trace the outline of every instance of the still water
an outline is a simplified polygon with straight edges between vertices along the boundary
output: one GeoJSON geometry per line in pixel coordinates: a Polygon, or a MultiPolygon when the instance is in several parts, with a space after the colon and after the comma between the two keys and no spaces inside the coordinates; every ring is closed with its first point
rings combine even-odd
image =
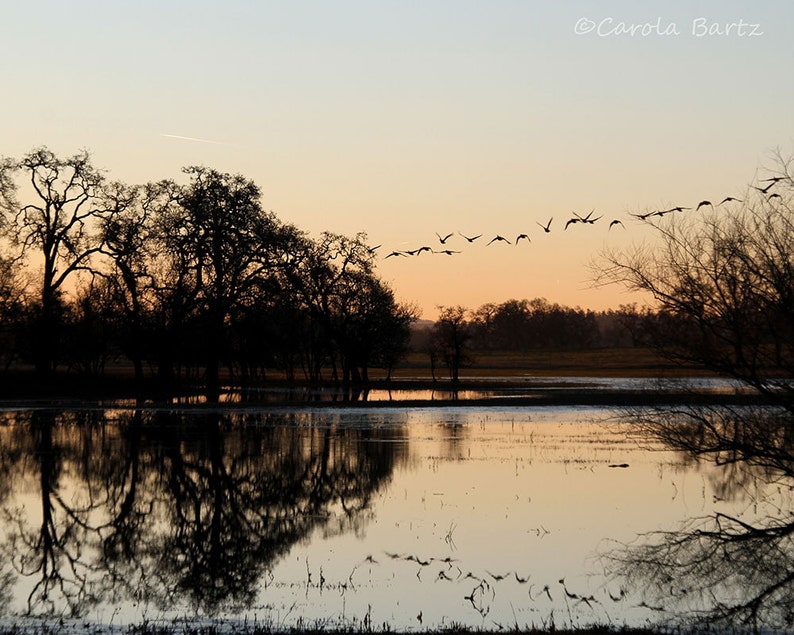
{"type": "MultiPolygon", "coordinates": [[[[8,410],[0,415],[0,613],[4,624],[29,616],[79,619],[81,624],[116,625],[194,617],[270,624],[275,627],[359,625],[363,627],[422,630],[457,624],[492,630],[516,626],[645,625],[680,619],[707,608],[691,586],[698,584],[661,571],[659,580],[627,581],[624,568],[630,548],[663,532],[698,527],[699,519],[720,514],[746,523],[791,509],[789,482],[736,478],[735,468],[696,461],[636,433],[611,410],[588,408],[467,407],[463,405],[437,408],[237,409],[232,410],[103,408],[8,410]]],[[[715,603],[743,591],[739,586],[712,592],[715,603]]]]}

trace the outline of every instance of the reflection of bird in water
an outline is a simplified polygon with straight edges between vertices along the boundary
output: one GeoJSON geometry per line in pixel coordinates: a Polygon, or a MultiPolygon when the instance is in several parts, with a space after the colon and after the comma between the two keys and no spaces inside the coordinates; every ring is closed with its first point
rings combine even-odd
{"type": "Polygon", "coordinates": [[[616,602],[623,600],[625,596],[625,589],[621,587],[620,592],[617,596],[613,595],[611,591],[608,591],[608,596],[609,594],[610,599],[616,602]]]}
{"type": "Polygon", "coordinates": [[[446,244],[446,242],[453,234],[454,233],[450,233],[443,237],[441,235],[436,232],[436,234],[441,244],[446,244]]]}
{"type": "Polygon", "coordinates": [[[697,206],[695,211],[699,210],[701,207],[708,206],[713,206],[711,202],[707,200],[702,200],[697,206]]]}
{"type": "Polygon", "coordinates": [[[522,233],[517,236],[517,237],[514,244],[517,245],[520,240],[525,239],[529,242],[531,243],[531,240],[527,234],[523,233],[522,233]]]}
{"type": "Polygon", "coordinates": [[[489,245],[493,243],[493,242],[500,241],[506,242],[508,244],[512,244],[509,240],[500,235],[497,235],[486,244],[489,245]]]}
{"type": "Polygon", "coordinates": [[[476,240],[482,236],[482,234],[476,236],[470,237],[466,236],[459,232],[459,235],[463,237],[465,239],[470,243],[472,243],[476,240]]]}
{"type": "Polygon", "coordinates": [[[553,217],[549,219],[549,220],[545,226],[542,224],[538,222],[537,224],[542,228],[543,228],[544,232],[549,233],[550,233],[550,226],[553,220],[553,217]]]}
{"type": "Polygon", "coordinates": [[[622,222],[618,219],[614,219],[616,220],[611,221],[608,228],[608,232],[614,226],[619,225],[623,226],[625,230],[625,227],[622,222]]]}
{"type": "Polygon", "coordinates": [[[386,255],[384,259],[387,259],[391,257],[398,256],[406,256],[408,255],[400,251],[392,251],[392,252],[387,255],[386,255]]]}
{"type": "Polygon", "coordinates": [[[736,202],[742,202],[741,200],[730,196],[726,196],[718,205],[722,205],[722,204],[733,201],[736,202]]]}
{"type": "Polygon", "coordinates": [[[559,582],[563,588],[564,592],[568,598],[575,599],[577,600],[582,598],[579,595],[569,592],[565,584],[565,579],[563,578],[559,580],[559,582]]]}

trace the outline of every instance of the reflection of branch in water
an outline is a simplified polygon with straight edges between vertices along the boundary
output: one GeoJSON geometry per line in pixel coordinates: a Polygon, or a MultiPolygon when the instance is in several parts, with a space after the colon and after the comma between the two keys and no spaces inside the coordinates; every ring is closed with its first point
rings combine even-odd
{"type": "Polygon", "coordinates": [[[688,521],[677,530],[649,533],[636,543],[610,553],[607,559],[612,575],[625,581],[625,586],[639,590],[643,597],[641,607],[674,612],[703,622],[745,627],[779,629],[794,626],[794,517],[791,510],[790,490],[794,482],[794,416],[781,409],[703,407],[643,413],[641,426],[644,433],[701,460],[710,459],[723,468],[712,482],[719,498],[734,501],[746,499],[757,512],[752,520],[717,512],[710,516],[688,521]]]}

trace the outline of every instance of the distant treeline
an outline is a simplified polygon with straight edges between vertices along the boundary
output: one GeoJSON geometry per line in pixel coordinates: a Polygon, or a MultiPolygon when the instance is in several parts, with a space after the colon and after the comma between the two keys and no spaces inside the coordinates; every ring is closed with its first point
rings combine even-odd
{"type": "Polygon", "coordinates": [[[595,311],[568,307],[539,298],[530,300],[510,300],[500,304],[485,304],[471,313],[472,347],[481,350],[523,351],[544,349],[565,350],[575,350],[610,347],[629,347],[647,345],[648,324],[657,320],[658,316],[646,309],[639,309],[636,304],[618,306],[617,310],[595,311]]]}

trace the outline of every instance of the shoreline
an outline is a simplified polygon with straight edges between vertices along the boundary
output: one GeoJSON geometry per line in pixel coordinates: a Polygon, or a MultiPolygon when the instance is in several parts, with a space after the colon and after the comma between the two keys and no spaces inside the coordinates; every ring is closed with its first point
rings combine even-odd
{"type": "Polygon", "coordinates": [[[0,372],[0,408],[51,407],[101,407],[234,410],[243,408],[292,409],[354,407],[358,408],[511,407],[574,406],[610,406],[617,407],[679,405],[749,405],[769,403],[769,399],[704,369],[677,365],[649,349],[595,349],[582,351],[535,351],[524,353],[489,352],[478,355],[475,364],[461,370],[460,380],[454,383],[437,371],[434,379],[421,353],[413,353],[388,377],[385,371],[372,369],[369,382],[345,385],[333,381],[311,382],[301,380],[287,381],[279,371],[266,371],[266,377],[249,383],[236,382],[228,373],[222,380],[224,386],[216,399],[209,399],[199,379],[183,380],[167,390],[151,375],[140,386],[135,382],[131,366],[115,365],[107,367],[101,376],[89,376],[63,370],[42,381],[30,367],[20,367],[0,372]]]}

